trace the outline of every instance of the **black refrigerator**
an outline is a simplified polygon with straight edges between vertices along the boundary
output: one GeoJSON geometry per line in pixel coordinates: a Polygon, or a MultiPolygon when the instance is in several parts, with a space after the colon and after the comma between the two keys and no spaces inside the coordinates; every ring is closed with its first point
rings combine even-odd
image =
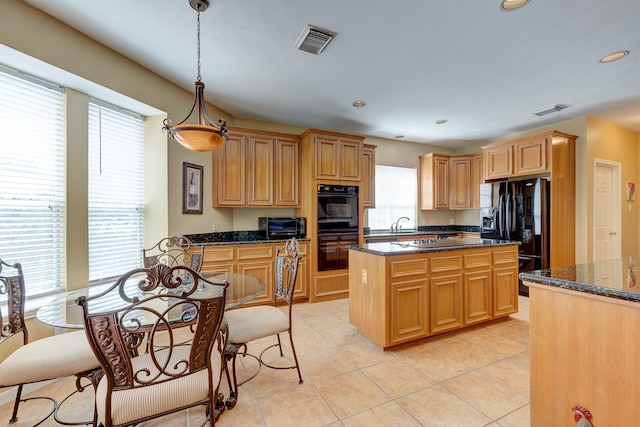
{"type": "MultiPolygon", "coordinates": [[[[497,182],[481,184],[480,191],[481,238],[517,241],[521,242],[519,249],[519,272],[543,269],[549,268],[549,212],[550,208],[549,195],[549,180],[545,178],[528,179],[497,182]]],[[[519,294],[528,296],[528,288],[519,282],[519,294]]]]}

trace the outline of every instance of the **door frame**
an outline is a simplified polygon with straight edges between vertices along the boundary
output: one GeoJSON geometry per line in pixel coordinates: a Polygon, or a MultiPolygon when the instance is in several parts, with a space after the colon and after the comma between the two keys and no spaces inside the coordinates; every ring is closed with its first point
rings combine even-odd
{"type": "Polygon", "coordinates": [[[616,246],[620,257],[622,252],[622,211],[621,206],[622,202],[621,185],[621,175],[622,163],[598,158],[594,158],[592,174],[592,216],[591,220],[592,242],[592,250],[591,261],[595,261],[596,233],[595,235],[596,199],[596,187],[595,183],[596,177],[596,170],[598,166],[603,166],[610,167],[612,171],[611,196],[612,210],[612,219],[611,228],[618,231],[613,239],[612,246],[616,246]]]}

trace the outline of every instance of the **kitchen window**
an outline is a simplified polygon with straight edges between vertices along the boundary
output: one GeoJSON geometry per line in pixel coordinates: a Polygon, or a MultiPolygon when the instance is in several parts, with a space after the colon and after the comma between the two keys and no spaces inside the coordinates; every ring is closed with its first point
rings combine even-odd
{"type": "Polygon", "coordinates": [[[417,208],[417,168],[381,165],[375,165],[375,193],[376,207],[368,210],[368,227],[372,230],[386,230],[401,217],[408,217],[409,221],[403,220],[401,224],[403,228],[416,228],[417,208]]]}
{"type": "Polygon", "coordinates": [[[66,280],[65,259],[65,235],[66,199],[65,188],[64,89],[60,87],[0,66],[0,127],[2,131],[0,138],[0,257],[7,263],[21,262],[25,279],[27,297],[41,295],[61,289],[66,280]]]}
{"type": "Polygon", "coordinates": [[[92,285],[106,282],[119,276],[124,272],[141,266],[141,250],[143,246],[144,216],[144,117],[91,98],[89,105],[89,152],[88,156],[89,178],[88,206],[89,224],[89,280],[92,285]]]}

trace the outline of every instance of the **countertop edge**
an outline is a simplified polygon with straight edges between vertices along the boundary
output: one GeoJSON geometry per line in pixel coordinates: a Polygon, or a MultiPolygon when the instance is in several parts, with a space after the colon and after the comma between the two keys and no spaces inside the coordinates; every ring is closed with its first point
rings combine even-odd
{"type": "Polygon", "coordinates": [[[541,276],[541,271],[538,270],[531,273],[519,273],[519,280],[526,281],[551,287],[564,289],[615,299],[640,303],[640,294],[636,292],[628,292],[622,289],[618,289],[563,279],[541,276]]]}
{"type": "Polygon", "coordinates": [[[453,251],[467,249],[473,249],[500,246],[519,245],[519,242],[511,241],[500,241],[496,240],[490,242],[486,241],[475,244],[453,244],[449,246],[418,247],[402,246],[397,250],[378,250],[369,246],[384,245],[384,243],[380,244],[376,243],[370,244],[365,244],[365,246],[357,245],[351,245],[347,246],[347,249],[354,250],[380,256],[395,256],[413,254],[453,251]]]}

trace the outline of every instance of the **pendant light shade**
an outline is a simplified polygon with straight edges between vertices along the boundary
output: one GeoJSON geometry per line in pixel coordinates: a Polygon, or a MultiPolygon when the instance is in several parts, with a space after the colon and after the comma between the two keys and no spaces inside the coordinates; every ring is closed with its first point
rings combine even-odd
{"type": "Polygon", "coordinates": [[[219,126],[215,126],[212,121],[207,112],[204,97],[204,84],[201,80],[200,69],[200,12],[206,10],[209,4],[208,0],[190,0],[189,2],[192,8],[198,12],[197,19],[197,59],[198,75],[195,84],[195,99],[192,108],[186,117],[179,123],[172,126],[171,122],[168,118],[164,120],[163,130],[168,132],[176,141],[186,148],[193,151],[202,152],[211,151],[217,148],[228,140],[226,122],[223,118],[218,120],[219,126]],[[192,115],[197,107],[197,123],[193,124],[185,123],[192,115]]]}

